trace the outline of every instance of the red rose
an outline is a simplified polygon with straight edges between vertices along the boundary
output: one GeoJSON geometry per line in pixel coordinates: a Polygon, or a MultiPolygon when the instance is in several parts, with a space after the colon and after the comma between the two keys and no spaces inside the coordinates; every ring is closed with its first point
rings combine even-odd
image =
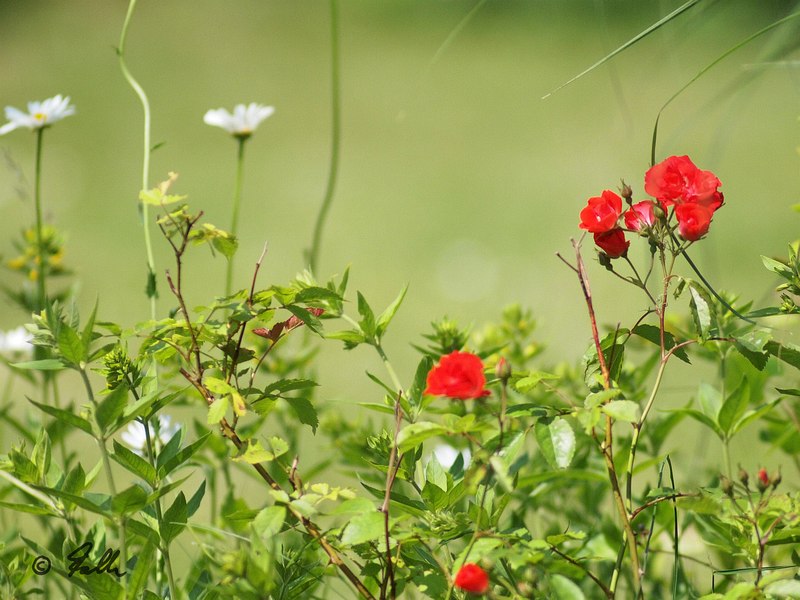
{"type": "Polygon", "coordinates": [[[660,201],[665,208],[675,204],[693,202],[701,204],[713,211],[723,203],[723,194],[716,189],[721,185],[720,181],[712,172],[700,170],[687,156],[671,156],[649,169],[645,176],[645,188],[646,192],[660,201]]]}
{"type": "Polygon", "coordinates": [[[625,224],[628,229],[639,232],[647,228],[652,227],[655,221],[654,206],[654,202],[649,201],[642,201],[632,205],[631,208],[624,213],[625,224]]]}
{"type": "Polygon", "coordinates": [[[489,578],[487,573],[480,567],[476,564],[472,563],[465,563],[458,572],[455,578],[455,586],[465,591],[477,594],[482,594],[489,590],[489,578]]]}
{"type": "Polygon", "coordinates": [[[695,203],[686,203],[675,206],[675,215],[678,221],[678,229],[680,236],[689,241],[696,241],[708,232],[713,212],[712,209],[708,208],[701,204],[695,203]]]}
{"type": "Polygon", "coordinates": [[[427,377],[427,386],[424,393],[430,395],[441,395],[459,399],[477,398],[489,395],[489,391],[484,389],[485,383],[484,369],[481,359],[476,355],[465,352],[454,351],[450,354],[442,357],[437,365],[432,368],[427,377]]]}
{"type": "Polygon", "coordinates": [[[622,211],[622,199],[616,194],[609,190],[605,190],[600,197],[593,197],[589,199],[587,205],[580,213],[581,222],[579,227],[593,233],[601,233],[606,232],[614,228],[622,211]]]}
{"type": "Polygon", "coordinates": [[[630,242],[626,241],[623,229],[617,228],[606,232],[594,234],[594,238],[595,244],[601,248],[609,258],[617,258],[624,255],[627,252],[630,242]]]}

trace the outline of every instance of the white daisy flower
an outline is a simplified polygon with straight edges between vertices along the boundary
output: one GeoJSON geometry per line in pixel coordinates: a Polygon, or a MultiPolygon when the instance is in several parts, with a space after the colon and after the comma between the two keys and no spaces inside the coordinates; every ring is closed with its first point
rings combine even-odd
{"type": "Polygon", "coordinates": [[[68,116],[75,114],[75,106],[70,104],[70,96],[64,97],[58,95],[40,102],[34,101],[28,103],[28,114],[12,106],[5,106],[5,115],[9,122],[0,127],[0,135],[3,135],[21,127],[36,130],[46,127],[68,116]]]}
{"type": "Polygon", "coordinates": [[[33,349],[31,342],[33,335],[22,326],[16,328],[7,332],[0,332],[0,352],[31,352],[33,349]]]}
{"type": "Polygon", "coordinates": [[[471,453],[469,449],[465,449],[460,451],[453,447],[447,444],[439,444],[433,450],[433,454],[439,463],[445,470],[449,470],[450,468],[455,462],[459,454],[462,456],[465,469],[469,465],[471,458],[471,453]]]}
{"type": "MultiPolygon", "coordinates": [[[[139,420],[133,420],[120,435],[121,440],[132,450],[142,456],[147,445],[144,425],[139,420]]],[[[180,428],[179,425],[171,423],[171,416],[159,413],[159,440],[162,445],[166,444],[180,428]]],[[[151,435],[154,430],[151,426],[151,435]]]]}
{"type": "Polygon", "coordinates": [[[204,122],[209,125],[220,127],[224,129],[236,137],[249,137],[259,125],[262,121],[266,119],[274,113],[274,107],[253,103],[248,104],[250,105],[239,104],[234,107],[233,114],[224,109],[208,110],[204,116],[204,122]]]}

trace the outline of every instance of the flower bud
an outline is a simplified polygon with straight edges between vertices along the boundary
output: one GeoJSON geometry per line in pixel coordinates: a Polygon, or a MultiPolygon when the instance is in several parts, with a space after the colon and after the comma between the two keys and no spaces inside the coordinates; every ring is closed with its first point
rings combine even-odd
{"type": "Polygon", "coordinates": [[[738,475],[741,482],[747,489],[749,481],[749,476],[747,472],[747,471],[740,467],[739,473],[738,475]]]}
{"type": "Polygon", "coordinates": [[[620,194],[622,197],[630,205],[632,201],[632,188],[622,180],[621,181],[622,186],[620,189],[620,194]]]}
{"type": "Polygon", "coordinates": [[[734,490],[733,483],[732,481],[723,475],[720,475],[720,484],[721,488],[726,495],[732,498],[734,490]]]}
{"type": "Polygon", "coordinates": [[[780,470],[777,470],[773,475],[771,479],[771,481],[773,489],[777,488],[777,486],[781,483],[782,479],[782,476],[780,470]]]}
{"type": "Polygon", "coordinates": [[[764,492],[768,488],[770,484],[770,479],[768,474],[765,468],[761,468],[758,472],[758,476],[757,487],[760,492],[764,492]]]}
{"type": "Polygon", "coordinates": [[[512,369],[510,364],[504,357],[500,357],[495,367],[495,374],[497,378],[501,380],[504,384],[508,381],[512,374],[512,369]]]}

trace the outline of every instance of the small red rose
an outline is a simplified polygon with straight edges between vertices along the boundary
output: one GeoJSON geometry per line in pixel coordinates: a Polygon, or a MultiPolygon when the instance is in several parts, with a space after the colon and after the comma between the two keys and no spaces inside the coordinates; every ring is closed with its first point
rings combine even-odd
{"type": "Polygon", "coordinates": [[[633,204],[630,209],[624,213],[624,220],[627,228],[633,231],[640,232],[645,229],[652,227],[655,222],[655,215],[654,211],[655,203],[648,200],[633,204]]]}
{"type": "Polygon", "coordinates": [[[606,232],[594,234],[594,240],[596,245],[600,247],[609,258],[617,258],[622,256],[627,252],[630,242],[626,240],[622,229],[618,228],[606,232]]]}
{"type": "Polygon", "coordinates": [[[685,239],[689,241],[697,241],[708,232],[713,212],[712,210],[698,203],[685,203],[676,206],[674,210],[678,223],[678,233],[685,239]]]}
{"type": "Polygon", "coordinates": [[[461,568],[456,575],[454,583],[456,587],[468,592],[476,594],[484,594],[489,588],[489,578],[487,573],[479,566],[473,563],[466,563],[461,568]]]}
{"type": "Polygon", "coordinates": [[[486,383],[482,361],[478,356],[467,352],[454,351],[450,354],[442,357],[437,365],[432,368],[427,377],[427,386],[424,393],[430,395],[440,395],[452,398],[463,399],[479,398],[491,394],[485,387],[486,383]]]}
{"type": "Polygon", "coordinates": [[[589,199],[587,205],[580,213],[581,222],[579,227],[592,233],[601,233],[609,231],[615,227],[618,219],[622,212],[622,199],[615,193],[609,190],[605,190],[600,197],[593,197],[589,199]]]}
{"type": "Polygon", "coordinates": [[[672,156],[650,168],[645,175],[645,188],[646,192],[660,201],[666,209],[673,204],[692,203],[699,203],[713,211],[723,203],[723,194],[717,190],[722,183],[712,172],[699,169],[687,156],[672,156]]]}

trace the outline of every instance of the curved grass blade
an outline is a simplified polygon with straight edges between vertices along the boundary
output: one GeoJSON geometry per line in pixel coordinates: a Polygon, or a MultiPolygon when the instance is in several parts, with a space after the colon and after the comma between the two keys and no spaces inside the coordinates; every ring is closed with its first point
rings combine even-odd
{"type": "Polygon", "coordinates": [[[439,47],[423,72],[423,77],[427,75],[433,66],[438,62],[440,58],[455,39],[474,16],[489,0],[479,0],[473,7],[451,31],[439,47]]]}
{"type": "Polygon", "coordinates": [[[607,62],[615,56],[632,46],[641,40],[698,3],[703,0],[689,0],[682,5],[608,54],[583,71],[557,87],[543,96],[542,100],[546,99],[562,89],[568,86],[585,75],[607,62]]]}
{"type": "MultiPolygon", "coordinates": [[[[702,69],[690,80],[668,99],[658,112],[655,121],[651,146],[651,166],[655,164],[656,149],[659,121],[664,110],[680,95],[689,87],[720,62],[739,49],[753,41],[762,35],[783,24],[795,18],[800,17],[800,10],[776,21],[754,33],[749,36],[726,51],[716,59],[702,69]]],[[[699,273],[695,268],[695,272],[699,275],[699,273]]]]}

